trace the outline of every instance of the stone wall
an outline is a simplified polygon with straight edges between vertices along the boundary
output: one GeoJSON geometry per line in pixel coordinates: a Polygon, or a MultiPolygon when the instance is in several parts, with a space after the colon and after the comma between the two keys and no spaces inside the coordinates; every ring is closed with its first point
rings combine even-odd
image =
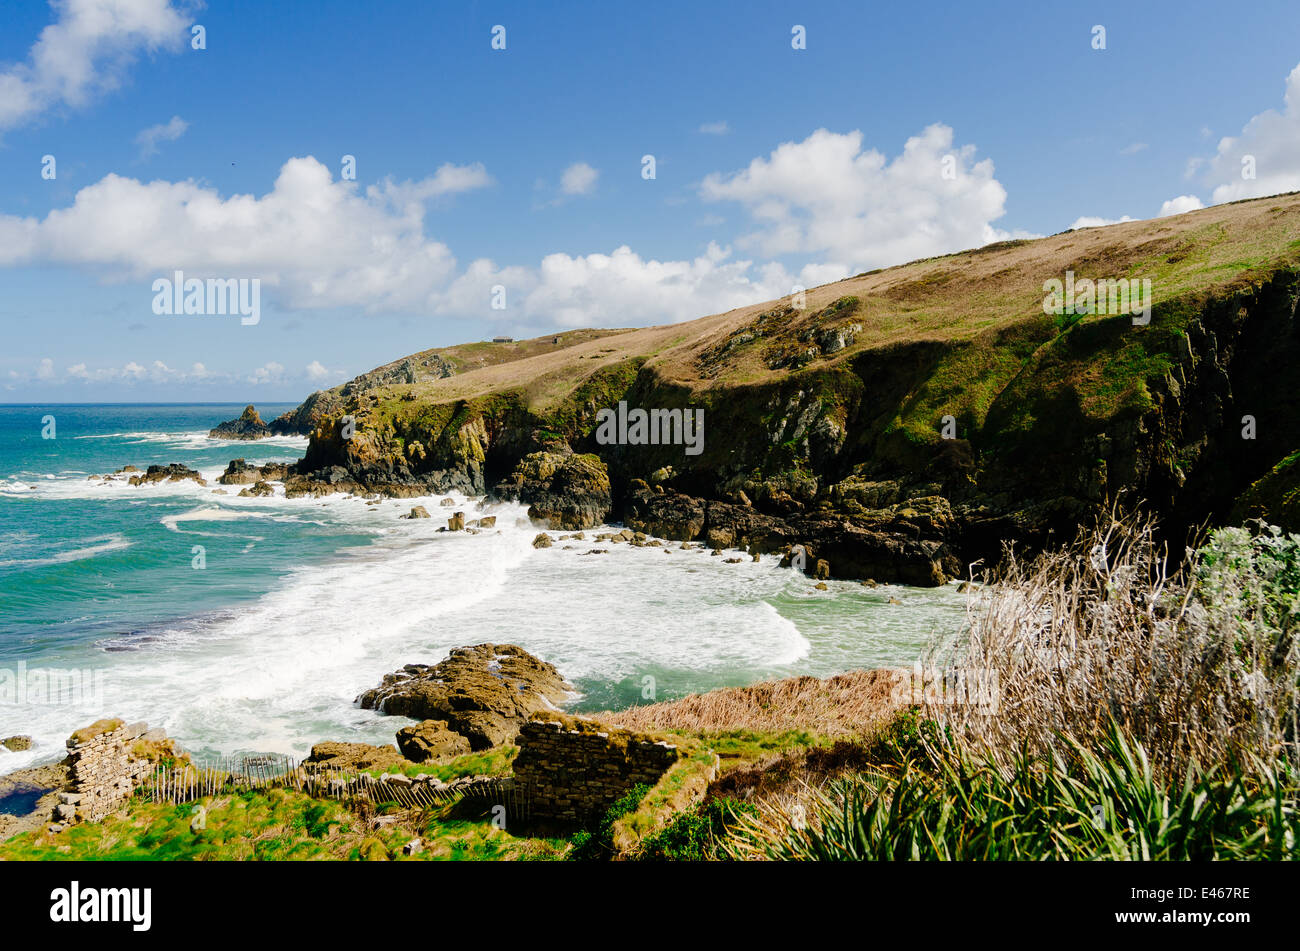
{"type": "Polygon", "coordinates": [[[527,795],[530,816],[573,824],[588,824],[600,818],[610,805],[639,783],[653,786],[680,755],[676,746],[650,737],[602,727],[590,721],[581,721],[579,730],[559,721],[535,720],[523,724],[517,741],[520,749],[514,763],[515,784],[527,795]]]}
{"type": "Polygon", "coordinates": [[[120,720],[107,720],[78,731],[66,742],[69,751],[71,791],[62,794],[54,816],[55,822],[97,821],[121,807],[132,794],[134,787],[154,772],[155,762],[143,755],[138,754],[133,750],[142,743],[153,747],[167,740],[163,730],[149,731],[147,723],[125,724],[120,720]]]}

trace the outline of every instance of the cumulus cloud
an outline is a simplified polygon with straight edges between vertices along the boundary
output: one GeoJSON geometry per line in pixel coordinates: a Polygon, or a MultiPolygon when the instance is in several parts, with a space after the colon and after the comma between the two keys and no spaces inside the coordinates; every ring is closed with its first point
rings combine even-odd
{"type": "Polygon", "coordinates": [[[332,375],[332,371],[328,369],[318,361],[314,360],[306,366],[305,372],[309,380],[317,381],[322,380],[332,375]]]}
{"type": "Polygon", "coordinates": [[[823,266],[842,274],[976,246],[1013,236],[992,226],[1005,212],[1006,189],[995,179],[992,160],[976,161],[974,145],[954,146],[952,128],[935,123],[907,140],[900,155],[890,159],[876,149],[864,149],[861,131],[839,134],[821,128],[801,142],[785,142],[765,158],[755,158],[747,168],[729,175],[713,174],[704,179],[699,192],[706,201],[737,201],[746,207],[760,228],[739,242],[772,258],[787,254],[826,255],[823,266]]]}
{"type": "Polygon", "coordinates": [[[186,18],[167,0],[54,0],[55,22],[44,28],[29,52],[27,60],[0,70],[0,131],[16,127],[34,119],[49,108],[63,104],[80,108],[98,95],[119,85],[128,66],[140,52],[181,48],[188,25],[186,18]]]}
{"type": "Polygon", "coordinates": [[[1202,165],[1205,182],[1214,186],[1211,199],[1213,204],[1300,190],[1300,64],[1286,78],[1283,109],[1279,111],[1270,109],[1256,115],[1247,122],[1239,136],[1222,138],[1218,144],[1216,154],[1202,165]],[[1252,169],[1255,177],[1242,177],[1252,169]]]}
{"type": "Polygon", "coordinates": [[[1163,202],[1159,213],[1159,217],[1174,215],[1203,208],[1203,204],[1197,196],[1188,194],[1179,196],[1163,202]]]}
{"type": "Polygon", "coordinates": [[[563,253],[549,254],[537,268],[509,267],[499,268],[487,258],[473,261],[436,304],[438,313],[491,317],[494,321],[509,320],[517,325],[622,326],[678,322],[789,293],[791,280],[780,268],[766,268],[755,274],[753,261],[732,259],[731,250],[710,242],[704,254],[690,260],[664,261],[644,258],[625,245],[608,254],[598,253],[573,256],[563,253]],[[494,286],[505,290],[505,312],[489,309],[494,286]]]}
{"type": "Polygon", "coordinates": [[[591,193],[594,188],[600,172],[585,162],[577,162],[566,168],[561,177],[561,190],[566,195],[585,195],[591,193]]]}
{"type": "Polygon", "coordinates": [[[312,157],[287,160],[268,194],[223,196],[194,182],[141,181],[112,174],[78,192],[70,207],[53,210],[43,219],[0,216],[0,266],[50,263],[90,267],[116,279],[150,280],[178,269],[190,277],[259,278],[289,308],[348,306],[371,310],[426,310],[431,296],[452,279],[456,261],[445,244],[424,237],[425,208],[419,199],[477,185],[484,180],[479,168],[442,167],[434,177],[415,183],[373,185],[362,194],[354,182],[333,182],[329,169],[312,157]]]}
{"type": "Polygon", "coordinates": [[[158,143],[176,141],[183,135],[188,128],[189,124],[179,116],[173,116],[168,122],[149,127],[141,131],[135,138],[135,143],[139,149],[139,159],[144,160],[158,153],[158,143]]]}

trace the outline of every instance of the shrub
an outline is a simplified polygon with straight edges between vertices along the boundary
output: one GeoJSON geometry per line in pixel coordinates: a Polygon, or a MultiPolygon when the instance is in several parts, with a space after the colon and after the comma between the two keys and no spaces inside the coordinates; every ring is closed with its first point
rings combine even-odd
{"type": "Polygon", "coordinates": [[[665,861],[706,861],[727,857],[718,853],[718,842],[722,840],[741,815],[757,818],[759,809],[752,804],[725,797],[715,798],[677,814],[671,822],[662,829],[645,837],[642,841],[638,859],[665,861]]]}
{"type": "Polygon", "coordinates": [[[649,792],[650,787],[644,784],[638,784],[611,805],[607,809],[594,830],[581,830],[573,834],[570,841],[572,847],[567,858],[576,861],[593,861],[606,860],[614,854],[612,839],[612,830],[615,823],[621,818],[634,811],[649,792]]]}

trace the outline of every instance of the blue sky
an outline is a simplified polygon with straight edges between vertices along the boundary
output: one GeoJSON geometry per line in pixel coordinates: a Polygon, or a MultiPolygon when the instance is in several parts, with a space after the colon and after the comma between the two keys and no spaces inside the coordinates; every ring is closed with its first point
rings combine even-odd
{"type": "Polygon", "coordinates": [[[868,269],[983,243],[1300,188],[1300,51],[1300,3],[992,3],[974,4],[748,3],[212,2],[205,6],[165,0],[7,2],[0,57],[0,401],[294,400],[409,352],[507,333],[522,337],[582,326],[635,326],[689,319],[868,269]],[[261,318],[155,315],[153,282],[179,268],[189,277],[260,280],[261,318]],[[356,181],[341,180],[343,155],[356,156],[356,181]],[[1243,154],[1258,163],[1255,179],[1240,178],[1243,154]],[[191,48],[192,25],[205,28],[206,49],[191,48]],[[493,26],[505,26],[505,50],[491,49],[493,26]],[[793,26],[806,28],[806,49],[792,49],[793,26]],[[44,156],[54,156],[56,178],[42,178],[44,156]],[[643,155],[655,156],[655,178],[643,177],[643,155]],[[1105,26],[1105,50],[1093,49],[1096,25],[1105,26]],[[946,155],[956,164],[951,179],[938,173],[946,155]],[[495,287],[504,288],[505,309],[491,307],[495,287]]]}

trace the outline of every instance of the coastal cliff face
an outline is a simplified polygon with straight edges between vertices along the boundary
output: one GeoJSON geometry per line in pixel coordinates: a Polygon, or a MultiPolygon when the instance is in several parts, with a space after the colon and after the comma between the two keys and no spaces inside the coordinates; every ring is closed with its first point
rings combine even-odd
{"type": "Polygon", "coordinates": [[[314,396],[287,418],[310,437],[310,449],[286,484],[289,492],[376,491],[399,496],[453,490],[523,499],[561,528],[583,528],[611,518],[660,536],[787,553],[797,545],[810,573],[939,584],[977,560],[995,561],[1006,540],[1035,546],[1073,535],[1077,525],[1116,498],[1158,512],[1175,544],[1190,526],[1246,515],[1288,520],[1300,446],[1300,406],[1289,378],[1300,357],[1295,311],[1300,288],[1300,197],[1290,195],[1220,206],[1191,214],[1002,244],[862,275],[790,298],[677,325],[426,351],[314,396]],[[1044,314],[1044,281],[1151,279],[1154,302],[1148,323],[1127,313],[1044,314]],[[704,411],[698,446],[601,439],[602,412],[620,405],[648,410],[704,411]]]}

